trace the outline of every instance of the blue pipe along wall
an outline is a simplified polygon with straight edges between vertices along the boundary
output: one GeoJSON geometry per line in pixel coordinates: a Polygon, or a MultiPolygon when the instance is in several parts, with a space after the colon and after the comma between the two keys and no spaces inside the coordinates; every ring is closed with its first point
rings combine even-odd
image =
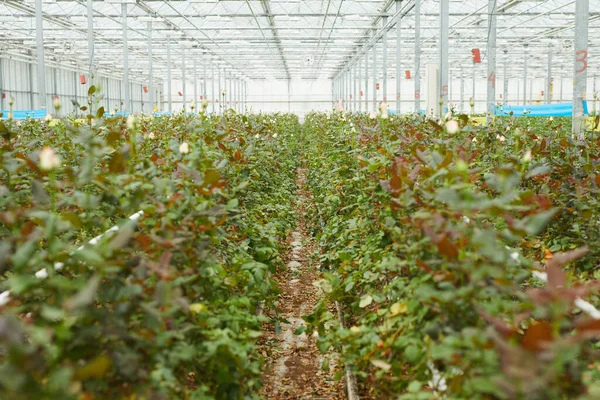
{"type": "MultiPolygon", "coordinates": [[[[561,117],[563,116],[568,117],[573,115],[573,103],[558,103],[556,104],[550,104],[528,105],[523,106],[515,105],[503,105],[495,107],[495,116],[509,116],[522,117],[561,117]]],[[[45,118],[47,114],[47,110],[13,110],[13,120],[23,120],[28,118],[39,119],[45,118]]],[[[1,110],[2,115],[1,119],[8,120],[9,110],[1,110]]],[[[584,114],[589,115],[587,101],[583,101],[584,110],[584,114]]],[[[129,112],[117,112],[113,116],[128,116],[129,112]]],[[[156,116],[167,115],[171,114],[167,112],[157,112],[152,114],[156,116]]],[[[398,114],[398,111],[389,109],[387,113],[394,114],[398,114]]],[[[106,113],[105,116],[110,116],[110,113],[106,113]]],[[[424,109],[420,111],[424,115],[424,109]]]]}

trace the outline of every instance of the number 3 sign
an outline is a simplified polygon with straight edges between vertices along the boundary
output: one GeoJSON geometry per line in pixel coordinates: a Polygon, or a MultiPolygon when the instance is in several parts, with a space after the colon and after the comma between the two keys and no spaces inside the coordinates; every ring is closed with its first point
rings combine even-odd
{"type": "Polygon", "coordinates": [[[588,54],[587,50],[578,50],[576,53],[576,61],[582,63],[582,67],[576,70],[576,73],[580,73],[584,72],[587,68],[587,58],[588,54]]]}

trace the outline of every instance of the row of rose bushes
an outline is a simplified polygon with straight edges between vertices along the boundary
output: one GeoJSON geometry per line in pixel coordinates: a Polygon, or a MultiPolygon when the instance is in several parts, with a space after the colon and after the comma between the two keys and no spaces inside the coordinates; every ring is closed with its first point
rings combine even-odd
{"type": "Polygon", "coordinates": [[[260,335],[262,319],[255,312],[260,302],[270,302],[278,292],[271,275],[281,264],[279,242],[294,224],[289,200],[295,195],[295,169],[299,123],[294,115],[240,115],[229,111],[223,118],[200,113],[170,117],[102,118],[103,109],[81,120],[3,122],[0,126],[2,157],[0,168],[0,315],[0,398],[13,399],[105,399],[109,398],[168,399],[231,399],[256,398],[260,383],[261,358],[254,343],[260,335]],[[115,225],[121,227],[93,245],[85,243],[115,225]],[[136,220],[127,219],[139,211],[144,214],[136,220]]]}
{"type": "Polygon", "coordinates": [[[326,272],[325,299],[307,319],[320,334],[319,343],[323,350],[333,346],[339,350],[345,365],[358,375],[363,396],[376,399],[532,399],[597,398],[600,394],[597,344],[593,339],[600,334],[600,324],[592,309],[585,313],[574,304],[583,298],[600,305],[597,289],[600,207],[600,147],[592,133],[581,142],[571,136],[567,119],[498,119],[488,126],[477,126],[461,115],[442,122],[415,117],[353,115],[337,113],[308,115],[305,125],[309,184],[314,194],[314,232],[321,247],[320,261],[326,272]],[[347,328],[325,329],[337,319],[328,304],[337,300],[347,319],[347,328]],[[547,284],[531,276],[534,271],[547,272],[547,284]]]}

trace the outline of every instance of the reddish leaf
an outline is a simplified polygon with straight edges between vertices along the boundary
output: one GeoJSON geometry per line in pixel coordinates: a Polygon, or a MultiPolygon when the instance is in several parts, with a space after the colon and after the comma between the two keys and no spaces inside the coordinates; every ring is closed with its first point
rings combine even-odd
{"type": "Polygon", "coordinates": [[[219,181],[220,175],[216,170],[209,170],[207,171],[206,171],[204,180],[206,184],[210,185],[215,184],[219,181]]]}
{"type": "Polygon", "coordinates": [[[596,184],[596,185],[600,186],[600,174],[599,174],[595,176],[594,180],[596,184]]]}
{"type": "Polygon", "coordinates": [[[553,336],[552,327],[545,321],[537,321],[532,325],[528,328],[523,339],[522,344],[524,348],[530,351],[537,352],[545,350],[548,344],[552,342],[553,336]]]}
{"type": "Polygon", "coordinates": [[[458,251],[455,246],[451,243],[446,235],[446,234],[441,235],[441,236],[439,241],[435,243],[440,253],[448,257],[449,258],[454,259],[458,258],[458,251]]]}
{"type": "Polygon", "coordinates": [[[393,191],[399,191],[402,185],[402,182],[400,178],[396,175],[394,175],[390,180],[389,182],[390,186],[393,191]]]}
{"type": "Polygon", "coordinates": [[[151,237],[147,235],[142,233],[138,233],[135,238],[135,239],[143,249],[144,251],[148,251],[149,247],[152,245],[152,241],[151,237]]]}
{"type": "Polygon", "coordinates": [[[556,268],[560,268],[569,263],[575,260],[580,258],[588,252],[589,250],[587,246],[586,246],[564,253],[555,253],[551,259],[547,263],[547,269],[556,268]]]}
{"type": "Polygon", "coordinates": [[[451,259],[456,259],[458,256],[458,251],[456,247],[452,244],[448,238],[447,234],[445,233],[439,235],[434,232],[430,227],[425,226],[423,229],[425,233],[432,241],[437,247],[439,252],[447,257],[451,259]]]}
{"type": "Polygon", "coordinates": [[[410,173],[409,175],[409,179],[413,181],[415,180],[421,168],[421,165],[416,165],[410,173]]]}
{"type": "Polygon", "coordinates": [[[430,267],[424,262],[420,260],[417,260],[417,266],[423,270],[428,273],[432,273],[435,271],[430,267]]]}
{"type": "Polygon", "coordinates": [[[511,326],[505,322],[499,319],[488,314],[484,310],[479,310],[480,316],[489,323],[500,333],[506,338],[509,338],[517,333],[516,329],[511,326]]]}
{"type": "Polygon", "coordinates": [[[566,281],[566,275],[564,271],[560,267],[554,263],[548,262],[547,269],[546,269],[548,280],[548,287],[553,289],[564,288],[566,281]]]}
{"type": "Polygon", "coordinates": [[[596,334],[600,334],[600,320],[596,319],[588,318],[586,317],[576,322],[577,331],[582,332],[596,334]]]}

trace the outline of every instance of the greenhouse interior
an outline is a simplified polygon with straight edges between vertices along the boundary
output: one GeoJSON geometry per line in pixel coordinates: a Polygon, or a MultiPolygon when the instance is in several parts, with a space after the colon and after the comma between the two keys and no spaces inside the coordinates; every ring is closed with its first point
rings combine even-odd
{"type": "Polygon", "coordinates": [[[1,0],[0,5],[0,357],[0,399],[273,400],[531,400],[600,399],[600,71],[600,0],[1,0]]]}

